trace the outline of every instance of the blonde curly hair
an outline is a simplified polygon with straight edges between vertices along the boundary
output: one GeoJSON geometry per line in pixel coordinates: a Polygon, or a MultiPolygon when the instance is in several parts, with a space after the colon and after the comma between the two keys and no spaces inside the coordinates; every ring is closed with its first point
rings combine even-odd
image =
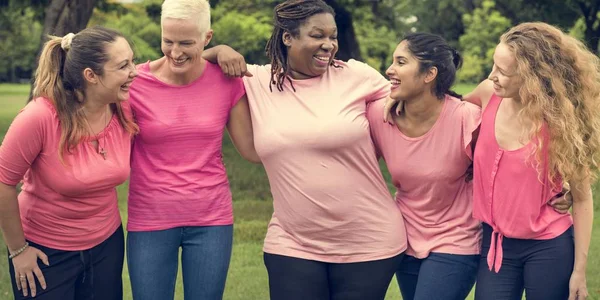
{"type": "Polygon", "coordinates": [[[517,72],[524,81],[518,92],[524,107],[519,113],[520,120],[531,120],[535,126],[525,129],[525,136],[539,141],[533,153],[538,166],[541,159],[541,149],[546,146],[542,143],[541,129],[546,123],[550,138],[548,148],[548,179],[560,178],[567,183],[572,180],[595,179],[598,168],[598,160],[600,145],[600,59],[589,51],[582,42],[564,33],[556,27],[540,22],[518,24],[502,35],[499,41],[509,47],[514,53],[517,64],[517,72]]]}

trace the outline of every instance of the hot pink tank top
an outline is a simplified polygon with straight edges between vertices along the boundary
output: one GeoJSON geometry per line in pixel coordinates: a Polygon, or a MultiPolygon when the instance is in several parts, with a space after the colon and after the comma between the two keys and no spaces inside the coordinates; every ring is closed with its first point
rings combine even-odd
{"type": "MultiPolygon", "coordinates": [[[[495,134],[495,117],[502,99],[494,94],[483,113],[480,134],[477,142],[474,159],[473,216],[491,226],[493,230],[490,248],[487,259],[489,269],[498,272],[501,266],[503,257],[502,244],[503,237],[523,239],[550,239],[558,236],[567,230],[572,224],[572,217],[568,214],[560,214],[547,204],[560,190],[561,183],[559,179],[554,183],[548,180],[547,147],[543,146],[542,163],[539,167],[541,172],[536,168],[535,157],[531,155],[535,145],[535,140],[516,150],[503,150],[497,142],[495,134]]],[[[543,145],[548,145],[549,135],[545,125],[542,130],[542,134],[544,141],[543,145]]]]}

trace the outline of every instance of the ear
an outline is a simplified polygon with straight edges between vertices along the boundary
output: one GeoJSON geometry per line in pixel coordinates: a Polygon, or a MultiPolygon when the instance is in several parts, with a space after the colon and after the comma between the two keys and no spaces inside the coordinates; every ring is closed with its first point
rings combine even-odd
{"type": "Polygon", "coordinates": [[[282,36],[282,40],[285,46],[290,47],[292,43],[292,34],[289,32],[285,31],[282,36]]]}
{"type": "Polygon", "coordinates": [[[426,75],[424,79],[425,83],[429,83],[435,80],[437,76],[438,72],[438,71],[437,67],[432,67],[427,71],[426,75]]]}
{"type": "Polygon", "coordinates": [[[93,73],[95,72],[89,68],[87,68],[83,70],[83,76],[86,82],[91,84],[95,84],[99,82],[99,78],[97,74],[93,73]]]}
{"type": "Polygon", "coordinates": [[[213,30],[212,29],[208,30],[208,31],[205,36],[204,46],[206,47],[210,42],[213,36],[213,30]]]}

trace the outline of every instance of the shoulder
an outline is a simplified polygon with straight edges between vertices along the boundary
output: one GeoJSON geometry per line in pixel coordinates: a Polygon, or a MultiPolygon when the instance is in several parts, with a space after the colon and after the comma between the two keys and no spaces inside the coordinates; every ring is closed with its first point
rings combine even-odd
{"type": "Polygon", "coordinates": [[[54,105],[53,101],[47,98],[43,97],[40,97],[33,99],[19,112],[18,116],[21,116],[29,118],[33,120],[42,121],[50,121],[54,119],[58,119],[58,114],[54,105]]]}
{"type": "Polygon", "coordinates": [[[367,103],[367,117],[369,120],[371,125],[376,124],[383,123],[383,111],[385,106],[386,100],[387,99],[377,99],[379,100],[372,101],[367,103]]]}
{"type": "Polygon", "coordinates": [[[375,76],[373,75],[381,76],[381,74],[375,69],[369,65],[363,62],[357,60],[351,59],[346,62],[336,60],[335,63],[340,66],[344,67],[350,71],[358,73],[367,76],[375,76]]]}
{"type": "Polygon", "coordinates": [[[479,84],[472,92],[468,94],[463,97],[464,101],[472,103],[483,108],[485,108],[493,94],[494,90],[492,81],[486,79],[479,84]]]}
{"type": "Polygon", "coordinates": [[[12,122],[11,127],[18,127],[27,130],[43,130],[43,128],[48,128],[59,124],[59,120],[57,112],[51,100],[43,97],[32,99],[23,109],[21,109],[12,122]]]}

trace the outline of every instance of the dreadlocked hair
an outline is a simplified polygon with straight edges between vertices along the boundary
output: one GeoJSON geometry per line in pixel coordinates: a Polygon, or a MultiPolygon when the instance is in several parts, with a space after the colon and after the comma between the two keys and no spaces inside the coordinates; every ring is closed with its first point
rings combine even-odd
{"type": "MultiPolygon", "coordinates": [[[[295,89],[291,80],[288,76],[289,72],[287,48],[283,42],[283,32],[290,32],[294,37],[298,37],[300,31],[300,27],[312,16],[323,13],[327,13],[335,16],[334,10],[322,0],[289,0],[277,5],[274,10],[274,26],[272,34],[266,46],[265,51],[271,62],[271,78],[269,84],[270,92],[274,83],[279,91],[283,91],[283,85],[287,77],[295,93],[295,89]]],[[[334,66],[333,59],[330,65],[334,66]]]]}

